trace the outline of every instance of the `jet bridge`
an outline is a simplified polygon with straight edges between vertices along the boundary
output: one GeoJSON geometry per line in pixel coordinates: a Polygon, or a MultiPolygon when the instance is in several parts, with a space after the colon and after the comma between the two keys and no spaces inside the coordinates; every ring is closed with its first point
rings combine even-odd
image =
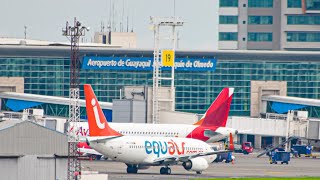
{"type": "Polygon", "coordinates": [[[261,112],[266,112],[267,104],[267,102],[273,102],[272,107],[277,113],[285,113],[289,111],[290,110],[294,110],[308,106],[320,107],[320,101],[319,99],[315,99],[303,98],[286,96],[272,95],[263,95],[261,98],[261,102],[262,106],[260,106],[265,108],[266,109],[262,109],[261,112]]]}
{"type": "MultiPolygon", "coordinates": [[[[27,102],[40,103],[38,104],[45,103],[52,104],[65,105],[69,105],[70,102],[70,98],[52,96],[38,95],[25,93],[7,92],[0,92],[0,98],[8,99],[13,100],[17,100],[17,102],[25,101],[27,102]]],[[[113,105],[112,103],[104,102],[99,102],[100,105],[102,109],[105,109],[112,110],[113,105]]],[[[85,107],[85,100],[79,100],[80,106],[81,107],[85,107]]]]}

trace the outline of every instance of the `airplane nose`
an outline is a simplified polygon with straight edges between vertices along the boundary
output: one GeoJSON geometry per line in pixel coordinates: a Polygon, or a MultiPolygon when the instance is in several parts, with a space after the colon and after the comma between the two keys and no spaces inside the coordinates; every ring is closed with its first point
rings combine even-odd
{"type": "Polygon", "coordinates": [[[238,134],[238,130],[235,130],[235,134],[238,134]]]}

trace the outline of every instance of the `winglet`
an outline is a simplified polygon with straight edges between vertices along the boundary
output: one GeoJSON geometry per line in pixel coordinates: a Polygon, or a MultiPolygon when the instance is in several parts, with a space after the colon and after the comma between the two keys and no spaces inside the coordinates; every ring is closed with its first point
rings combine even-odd
{"type": "Polygon", "coordinates": [[[196,122],[194,125],[212,126],[225,127],[227,121],[231,103],[234,91],[234,88],[224,88],[220,93],[215,100],[208,109],[200,121],[196,122]]]}
{"type": "Polygon", "coordinates": [[[101,109],[98,101],[92,89],[91,85],[87,84],[84,85],[84,89],[86,104],[86,108],[88,119],[89,128],[90,136],[120,136],[123,135],[119,133],[111,128],[110,128],[104,115],[101,109]]]}

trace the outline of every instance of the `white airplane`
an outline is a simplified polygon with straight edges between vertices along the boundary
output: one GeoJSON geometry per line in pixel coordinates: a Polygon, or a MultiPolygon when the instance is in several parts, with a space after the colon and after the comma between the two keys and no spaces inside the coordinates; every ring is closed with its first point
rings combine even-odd
{"type": "MultiPolygon", "coordinates": [[[[210,143],[218,141],[223,139],[228,138],[230,133],[234,135],[239,132],[235,129],[226,127],[226,123],[227,121],[233,94],[234,90],[233,88],[224,88],[220,93],[216,99],[211,105],[203,116],[200,121],[192,125],[184,124],[156,124],[134,123],[109,123],[110,127],[114,129],[118,132],[124,135],[139,136],[150,136],[173,137],[183,137],[197,139],[210,143]]],[[[79,129],[76,133],[77,135],[85,137],[89,134],[88,123],[86,122],[82,122],[78,125],[79,129]]],[[[70,129],[73,128],[73,124],[71,124],[70,129]]]]}
{"type": "Polygon", "coordinates": [[[104,156],[100,153],[99,153],[93,149],[88,146],[86,142],[80,142],[77,144],[78,150],[78,152],[80,155],[90,157],[90,158],[99,160],[104,156]]]}
{"type": "Polygon", "coordinates": [[[137,173],[139,168],[146,168],[152,166],[165,166],[160,169],[160,174],[171,174],[171,170],[168,166],[173,165],[181,164],[187,171],[194,171],[198,174],[207,169],[210,163],[216,158],[216,154],[227,151],[215,151],[206,143],[196,139],[186,138],[164,137],[138,136],[125,136],[110,127],[102,111],[94,93],[90,85],[86,84],[84,87],[86,103],[86,109],[87,111],[90,134],[86,139],[89,146],[104,155],[116,161],[122,162],[127,165],[127,173],[137,173]]]}

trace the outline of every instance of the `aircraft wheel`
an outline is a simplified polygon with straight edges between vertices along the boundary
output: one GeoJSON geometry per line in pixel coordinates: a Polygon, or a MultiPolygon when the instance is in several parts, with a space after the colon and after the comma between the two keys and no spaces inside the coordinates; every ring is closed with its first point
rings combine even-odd
{"type": "Polygon", "coordinates": [[[169,168],[166,168],[166,174],[169,174],[167,175],[171,174],[171,168],[167,167],[169,168]]]}
{"type": "Polygon", "coordinates": [[[162,167],[160,169],[160,174],[165,174],[165,169],[166,168],[162,167]]]}
{"type": "Polygon", "coordinates": [[[197,174],[202,174],[202,171],[196,171],[197,174]]]}
{"type": "Polygon", "coordinates": [[[160,170],[160,174],[171,174],[171,169],[168,167],[161,167],[160,170]]]}
{"type": "Polygon", "coordinates": [[[129,174],[133,173],[133,168],[131,167],[127,167],[127,173],[129,174]]]}
{"type": "Polygon", "coordinates": [[[131,172],[132,167],[131,169],[131,167],[127,167],[127,173],[130,174],[131,172]]]}
{"type": "Polygon", "coordinates": [[[138,172],[138,168],[136,167],[133,168],[133,173],[137,174],[136,173],[138,172]]]}

